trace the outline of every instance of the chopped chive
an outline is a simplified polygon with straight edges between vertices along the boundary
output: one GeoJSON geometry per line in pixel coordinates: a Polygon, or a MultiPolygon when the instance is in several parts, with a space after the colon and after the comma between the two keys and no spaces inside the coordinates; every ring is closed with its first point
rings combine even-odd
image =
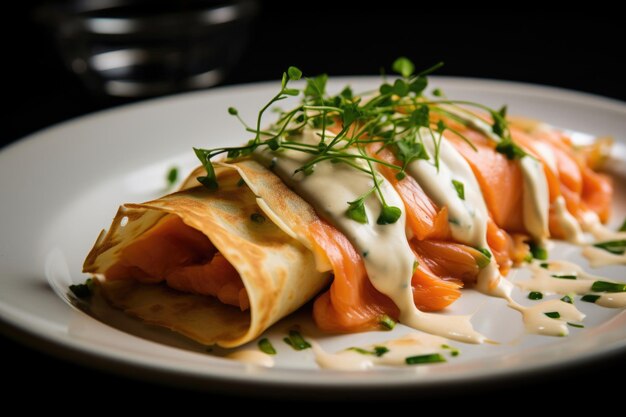
{"type": "Polygon", "coordinates": [[[89,278],[82,284],[70,285],[69,288],[72,293],[78,298],[84,299],[90,297],[92,293],[94,286],[93,279],[89,278]]]}
{"type": "Polygon", "coordinates": [[[529,248],[533,258],[540,260],[547,260],[548,256],[548,253],[546,249],[540,246],[534,242],[530,242],[529,244],[529,248]]]}
{"type": "Polygon", "coordinates": [[[239,187],[243,186],[245,183],[246,182],[242,179],[244,178],[240,178],[237,183],[236,185],[239,187]]]}
{"type": "Polygon", "coordinates": [[[379,321],[379,325],[385,329],[388,330],[393,330],[396,325],[396,323],[392,318],[387,315],[384,315],[380,317],[379,321]]]}
{"type": "Polygon", "coordinates": [[[604,281],[595,281],[592,286],[590,290],[597,292],[608,292],[612,293],[621,292],[626,292],[626,283],[616,283],[604,281]]]}
{"type": "Polygon", "coordinates": [[[598,295],[591,294],[587,294],[582,297],[581,296],[581,300],[587,302],[594,303],[601,297],[598,295]]]}
{"type": "Polygon", "coordinates": [[[573,304],[573,298],[569,295],[564,295],[560,300],[566,303],[573,304]]]}
{"type": "Polygon", "coordinates": [[[460,350],[454,347],[452,347],[446,344],[444,344],[440,346],[442,347],[440,348],[450,350],[450,355],[454,357],[459,356],[460,352],[460,350]]]}
{"type": "Polygon", "coordinates": [[[540,267],[546,269],[550,268],[549,267],[549,263],[545,262],[541,262],[543,263],[540,263],[540,267]]]}
{"type": "Polygon", "coordinates": [[[264,338],[260,340],[259,339],[258,345],[259,349],[263,352],[269,355],[274,355],[277,353],[275,349],[271,343],[268,339],[269,338],[264,338]]]}
{"type": "Polygon", "coordinates": [[[419,266],[419,263],[416,259],[413,264],[413,268],[412,271],[414,275],[417,270],[419,266]]]}
{"type": "Polygon", "coordinates": [[[567,324],[573,327],[578,328],[584,328],[584,325],[575,323],[567,322],[567,324]]]}
{"type": "Polygon", "coordinates": [[[616,255],[623,255],[626,251],[626,239],[621,240],[609,241],[596,243],[592,246],[599,248],[616,255]]]}
{"type": "Polygon", "coordinates": [[[298,331],[294,330],[289,330],[289,336],[284,338],[283,341],[297,351],[307,349],[311,347],[310,343],[307,342],[298,331]]]}
{"type": "Polygon", "coordinates": [[[577,278],[577,276],[575,275],[561,275],[555,274],[550,276],[553,278],[561,279],[576,280],[577,278]]]}
{"type": "Polygon", "coordinates": [[[543,313],[548,317],[554,319],[559,319],[561,317],[559,312],[545,312],[547,313],[543,313]]]}
{"type": "Polygon", "coordinates": [[[260,224],[265,222],[265,218],[264,216],[260,214],[255,212],[250,215],[250,219],[254,222],[260,224]]]}
{"type": "Polygon", "coordinates": [[[453,179],[452,181],[451,179],[452,184],[454,187],[459,198],[463,200],[465,200],[464,183],[453,179]]]}
{"type": "Polygon", "coordinates": [[[439,353],[434,353],[436,354],[432,354],[413,356],[405,358],[405,363],[409,365],[415,365],[424,364],[437,363],[446,362],[445,358],[439,353]]]}
{"type": "Polygon", "coordinates": [[[375,346],[372,351],[369,351],[365,349],[357,347],[352,347],[348,349],[364,355],[372,355],[378,357],[380,357],[389,352],[389,348],[382,346],[375,346]]]}
{"type": "Polygon", "coordinates": [[[475,248],[485,257],[481,257],[475,260],[477,264],[480,269],[484,268],[489,265],[490,261],[491,263],[492,253],[486,248],[475,248]]]}
{"type": "Polygon", "coordinates": [[[168,187],[170,187],[175,184],[178,178],[178,168],[176,167],[171,167],[167,173],[166,178],[166,182],[167,180],[168,187]]]}
{"type": "Polygon", "coordinates": [[[625,232],[626,230],[626,220],[625,218],[622,224],[618,230],[620,232],[625,232]]]}
{"type": "Polygon", "coordinates": [[[543,294],[541,292],[531,291],[528,295],[528,299],[535,300],[540,300],[543,298],[543,294]]]}

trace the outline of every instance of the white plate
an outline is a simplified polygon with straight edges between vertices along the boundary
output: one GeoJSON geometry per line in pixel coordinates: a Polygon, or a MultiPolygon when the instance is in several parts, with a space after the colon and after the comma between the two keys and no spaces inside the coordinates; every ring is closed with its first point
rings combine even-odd
{"type": "MultiPolygon", "coordinates": [[[[247,138],[239,124],[225,112],[228,106],[237,106],[245,119],[252,120],[258,108],[276,92],[277,82],[231,87],[155,100],[91,115],[42,131],[3,150],[0,154],[0,239],[0,318],[40,342],[47,342],[71,357],[85,356],[110,368],[129,369],[141,373],[204,384],[256,385],[260,387],[341,388],[409,387],[514,374],[573,362],[626,347],[626,313],[577,301],[579,308],[588,315],[585,329],[574,329],[568,338],[525,335],[518,313],[507,308],[502,300],[488,298],[467,290],[452,312],[476,312],[473,320],[478,330],[502,344],[481,346],[456,344],[463,353],[443,365],[378,369],[364,373],[324,371],[315,366],[311,350],[294,352],[280,340],[287,326],[299,317],[278,324],[269,333],[278,351],[276,368],[264,369],[213,356],[196,344],[171,333],[144,325],[115,312],[104,316],[105,324],[71,305],[67,295],[67,285],[84,281],[81,264],[101,228],[107,227],[120,202],[147,200],[164,192],[164,174],[169,167],[176,164],[187,170],[196,164],[191,150],[192,146],[211,147],[226,144],[239,144],[247,138]]],[[[498,106],[508,104],[510,113],[538,118],[555,125],[595,135],[613,135],[619,143],[614,152],[615,163],[626,160],[626,105],[620,102],[563,90],[515,83],[453,78],[433,78],[432,84],[444,89],[448,96],[498,106]]],[[[381,332],[325,337],[308,330],[329,352],[389,339],[409,331],[399,325],[393,333],[381,332]]],[[[551,257],[574,260],[588,268],[577,247],[557,244],[551,257]]],[[[336,90],[349,81],[356,91],[368,89],[379,82],[374,78],[337,79],[329,85],[336,90]]],[[[626,190],[619,188],[619,184],[612,225],[617,225],[626,213],[626,190]]],[[[608,277],[623,278],[624,267],[609,267],[595,271],[608,277]]],[[[619,163],[613,164],[617,176],[626,177],[626,173],[619,163]]],[[[516,292],[516,299],[525,300],[524,294],[516,292]]],[[[510,279],[519,279],[522,274],[514,273],[510,279]]]]}

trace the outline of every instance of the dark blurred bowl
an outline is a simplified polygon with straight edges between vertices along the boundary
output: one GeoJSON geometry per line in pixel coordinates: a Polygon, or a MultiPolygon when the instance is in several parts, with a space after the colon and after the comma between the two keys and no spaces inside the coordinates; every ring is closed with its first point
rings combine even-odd
{"type": "Polygon", "coordinates": [[[38,10],[38,17],[53,30],[63,58],[69,69],[79,75],[89,89],[101,95],[124,97],[152,96],[212,86],[220,82],[231,67],[240,59],[248,39],[250,23],[258,9],[256,0],[234,0],[228,1],[204,0],[73,0],[46,4],[38,10]]]}

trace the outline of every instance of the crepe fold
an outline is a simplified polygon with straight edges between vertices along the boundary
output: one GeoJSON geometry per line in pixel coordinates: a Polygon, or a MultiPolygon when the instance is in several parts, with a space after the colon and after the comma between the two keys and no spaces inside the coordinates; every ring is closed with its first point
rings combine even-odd
{"type": "MultiPolygon", "coordinates": [[[[263,198],[279,198],[275,191],[268,193],[256,193],[257,188],[269,186],[256,181],[252,188],[242,183],[241,169],[234,166],[221,166],[218,170],[219,189],[214,191],[197,186],[193,173],[180,191],[143,204],[125,204],[120,207],[108,231],[102,231],[84,263],[83,270],[99,277],[97,291],[113,305],[146,322],[168,328],[207,345],[218,344],[224,347],[235,347],[254,339],[274,323],[303,305],[328,284],[330,276],[324,259],[316,261],[314,253],[303,243],[301,231],[294,232],[297,205],[307,205],[294,193],[281,184],[286,193],[279,205],[271,202],[271,212],[263,198]],[[202,233],[239,274],[249,300],[249,311],[225,304],[213,296],[193,294],[173,289],[163,283],[142,283],[135,280],[118,279],[109,280],[106,275],[119,261],[125,249],[171,217],[176,216],[187,226],[202,233]],[[265,213],[262,221],[254,220],[259,213],[265,213]],[[291,219],[288,224],[279,224],[283,218],[291,219]]],[[[274,175],[254,162],[253,166],[270,178],[274,175]]],[[[211,281],[211,275],[202,278],[211,281]]]]}

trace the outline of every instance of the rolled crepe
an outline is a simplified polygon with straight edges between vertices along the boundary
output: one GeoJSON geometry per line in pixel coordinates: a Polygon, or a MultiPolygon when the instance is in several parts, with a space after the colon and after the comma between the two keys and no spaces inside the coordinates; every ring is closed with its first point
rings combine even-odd
{"type": "Polygon", "coordinates": [[[301,204],[298,196],[290,192],[281,204],[272,204],[275,209],[269,216],[261,209],[264,200],[242,182],[239,171],[230,166],[218,169],[219,189],[213,192],[197,185],[194,174],[184,183],[181,191],[141,204],[126,204],[120,207],[108,231],[102,232],[85,261],[83,271],[98,275],[97,292],[118,308],[149,323],[165,327],[185,335],[203,344],[218,344],[224,347],[235,347],[254,339],[274,323],[303,305],[328,284],[330,276],[328,264],[320,254],[317,267],[314,253],[302,243],[295,232],[284,224],[276,225],[282,218],[297,219],[294,205],[301,204]],[[203,262],[212,262],[222,256],[237,274],[227,284],[211,283],[215,277],[203,270],[203,262]],[[181,242],[182,247],[192,247],[194,256],[180,255],[181,264],[160,266],[165,258],[176,258],[178,247],[175,242],[181,242]],[[182,268],[196,268],[195,281],[176,276],[182,268]],[[202,285],[208,284],[220,287],[215,296],[203,295],[202,285]],[[185,230],[183,235],[163,236],[163,232],[176,227],[185,230]],[[238,304],[233,291],[223,291],[227,285],[240,285],[238,304]],[[142,255],[140,246],[149,240],[154,251],[142,255]],[[159,267],[164,273],[159,277],[159,267]]]}

